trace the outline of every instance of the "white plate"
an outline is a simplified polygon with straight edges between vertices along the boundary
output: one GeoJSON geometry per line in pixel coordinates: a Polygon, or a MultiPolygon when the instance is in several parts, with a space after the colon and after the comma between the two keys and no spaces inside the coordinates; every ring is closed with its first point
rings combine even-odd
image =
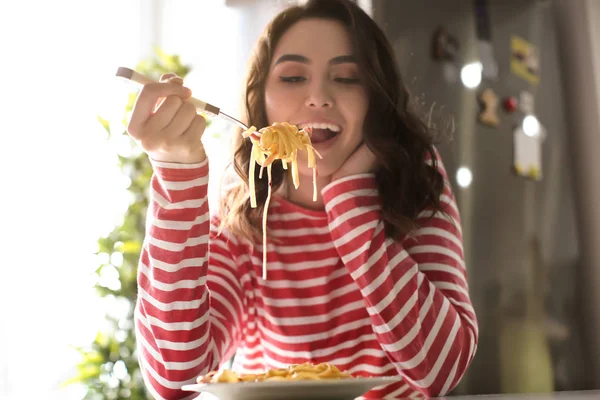
{"type": "Polygon", "coordinates": [[[375,387],[385,385],[399,381],[402,377],[376,377],[372,378],[360,378],[333,380],[274,381],[231,383],[194,384],[182,386],[182,390],[200,392],[207,392],[216,396],[221,400],[275,400],[316,400],[320,399],[337,400],[351,400],[362,395],[375,387]]]}

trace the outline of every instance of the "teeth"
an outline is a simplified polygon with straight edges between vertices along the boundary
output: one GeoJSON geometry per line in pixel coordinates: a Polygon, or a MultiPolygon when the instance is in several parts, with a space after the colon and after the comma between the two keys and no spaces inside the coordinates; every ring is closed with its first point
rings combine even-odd
{"type": "Polygon", "coordinates": [[[315,129],[328,129],[334,132],[338,132],[341,131],[341,127],[337,125],[333,124],[325,123],[306,123],[308,124],[303,124],[298,127],[301,129],[308,127],[315,129]]]}

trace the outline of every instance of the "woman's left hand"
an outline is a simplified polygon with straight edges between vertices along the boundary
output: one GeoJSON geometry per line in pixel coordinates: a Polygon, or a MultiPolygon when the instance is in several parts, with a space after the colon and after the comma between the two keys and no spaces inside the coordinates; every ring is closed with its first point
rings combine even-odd
{"type": "Polygon", "coordinates": [[[348,176],[374,172],[377,163],[377,159],[374,153],[363,143],[358,147],[342,165],[332,176],[332,182],[348,176]]]}

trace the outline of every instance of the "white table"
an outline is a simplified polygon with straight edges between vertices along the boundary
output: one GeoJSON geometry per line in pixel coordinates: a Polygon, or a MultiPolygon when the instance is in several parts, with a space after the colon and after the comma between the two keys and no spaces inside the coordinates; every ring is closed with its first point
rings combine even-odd
{"type": "Polygon", "coordinates": [[[593,400],[600,400],[600,391],[592,390],[594,391],[588,391],[558,392],[547,394],[508,394],[486,395],[449,396],[440,398],[442,399],[451,400],[593,400]]]}

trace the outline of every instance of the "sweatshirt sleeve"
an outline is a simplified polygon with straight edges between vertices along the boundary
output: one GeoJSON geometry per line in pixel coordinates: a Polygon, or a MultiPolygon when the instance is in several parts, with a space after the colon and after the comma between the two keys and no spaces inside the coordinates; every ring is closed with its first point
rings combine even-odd
{"type": "Polygon", "coordinates": [[[225,234],[217,235],[214,224],[210,221],[207,195],[208,187],[208,162],[188,165],[154,162],[145,238],[138,269],[138,298],[134,317],[139,361],[146,387],[155,399],[181,399],[194,397],[198,394],[180,390],[182,385],[194,383],[197,377],[215,369],[232,355],[241,339],[243,312],[239,267],[236,263],[237,241],[225,234]]]}
{"type": "MultiPolygon", "coordinates": [[[[478,323],[470,300],[464,258],[459,213],[447,178],[441,200],[447,214],[437,213],[432,216],[431,210],[424,210],[418,218],[419,227],[409,238],[399,241],[385,237],[378,192],[374,174],[360,174],[336,181],[324,188],[323,193],[332,238],[340,256],[363,295],[375,334],[381,346],[399,373],[410,386],[429,397],[445,395],[458,384],[474,356],[478,339],[478,323]]],[[[446,176],[440,164],[440,172],[446,176]]]]}

